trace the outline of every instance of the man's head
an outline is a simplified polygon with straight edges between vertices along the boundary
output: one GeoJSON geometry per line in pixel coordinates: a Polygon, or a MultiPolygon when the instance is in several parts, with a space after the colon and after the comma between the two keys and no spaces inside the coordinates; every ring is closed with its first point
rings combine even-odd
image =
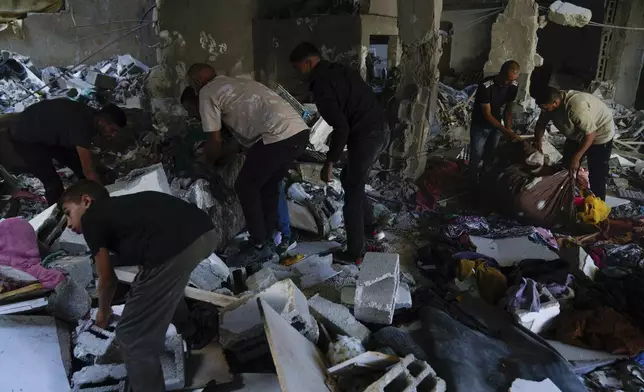
{"type": "Polygon", "coordinates": [[[549,112],[553,111],[560,107],[563,98],[560,90],[552,87],[547,87],[537,97],[536,101],[542,110],[549,112]]]}
{"type": "Polygon", "coordinates": [[[321,60],[321,55],[316,46],[308,42],[303,42],[296,46],[290,56],[290,61],[299,73],[304,76],[308,76],[321,60]]]}
{"type": "Polygon", "coordinates": [[[187,79],[189,86],[193,88],[195,94],[198,94],[202,87],[204,86],[217,76],[217,75],[213,67],[207,64],[203,63],[194,63],[187,71],[187,79]]]}
{"type": "Polygon", "coordinates": [[[120,129],[124,128],[127,124],[126,113],[120,108],[113,104],[109,104],[101,109],[96,116],[96,124],[99,135],[108,138],[114,138],[120,129]]]}
{"type": "Polygon", "coordinates": [[[198,96],[193,88],[189,86],[185,88],[181,95],[180,100],[181,104],[187,112],[190,118],[200,118],[199,105],[198,100],[198,96]]]}
{"type": "Polygon", "coordinates": [[[517,62],[513,60],[509,60],[502,65],[500,72],[498,76],[498,82],[504,85],[508,85],[515,81],[519,78],[520,72],[520,66],[517,62]]]}
{"type": "Polygon", "coordinates": [[[110,197],[109,192],[101,185],[91,180],[83,179],[74,184],[65,191],[58,202],[58,206],[64,213],[67,219],[67,227],[78,234],[82,234],[81,220],[84,214],[93,203],[110,197]]]}

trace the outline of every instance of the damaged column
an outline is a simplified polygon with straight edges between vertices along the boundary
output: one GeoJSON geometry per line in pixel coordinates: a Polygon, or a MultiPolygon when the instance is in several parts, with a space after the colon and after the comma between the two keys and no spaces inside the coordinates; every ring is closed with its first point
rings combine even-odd
{"type": "Polygon", "coordinates": [[[533,0],[509,0],[505,9],[498,17],[492,28],[491,48],[487,62],[484,68],[484,72],[486,76],[498,74],[504,62],[514,60],[520,64],[521,70],[519,81],[519,93],[515,102],[525,110],[529,107],[531,100],[529,93],[530,89],[530,77],[535,67],[542,65],[543,59],[537,53],[538,10],[537,3],[533,0]]]}
{"type": "Polygon", "coordinates": [[[404,162],[405,175],[410,178],[417,178],[425,171],[427,142],[436,107],[438,80],[439,76],[438,65],[442,52],[439,29],[443,3],[442,0],[398,0],[398,19],[399,33],[402,43],[401,75],[396,97],[400,105],[398,111],[399,128],[403,129],[401,137],[392,141],[391,155],[399,158],[394,162],[404,162]]]}

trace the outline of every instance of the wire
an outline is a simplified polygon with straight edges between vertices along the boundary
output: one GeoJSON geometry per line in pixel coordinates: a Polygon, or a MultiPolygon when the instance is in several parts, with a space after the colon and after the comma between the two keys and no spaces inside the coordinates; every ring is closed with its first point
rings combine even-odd
{"type": "Polygon", "coordinates": [[[612,25],[594,22],[593,23],[592,21],[588,23],[589,26],[598,27],[608,28],[619,29],[629,30],[644,31],[644,27],[634,27],[622,26],[612,25]]]}
{"type": "Polygon", "coordinates": [[[463,32],[473,27],[478,24],[482,23],[483,21],[491,16],[498,14],[501,10],[497,10],[490,13],[475,19],[465,26],[459,30],[459,32],[463,32]]]}
{"type": "MultiPolygon", "coordinates": [[[[70,41],[70,43],[76,43],[85,40],[97,37],[111,34],[117,32],[126,30],[134,28],[131,26],[127,27],[112,30],[87,36],[80,38],[77,39],[73,41],[70,41]]],[[[155,22],[149,22],[144,25],[150,25],[154,23],[155,22]]]]}
{"type": "Polygon", "coordinates": [[[74,25],[67,27],[70,28],[77,28],[94,27],[99,26],[116,24],[123,23],[139,23],[142,21],[139,19],[134,19],[130,20],[125,20],[113,21],[101,23],[82,25],[74,25]]]}
{"type": "Polygon", "coordinates": [[[495,7],[497,8],[492,8],[473,10],[456,10],[450,12],[465,14],[466,15],[471,14],[484,13],[490,11],[497,11],[503,9],[503,7],[495,7]]]}
{"type": "MultiPolygon", "coordinates": [[[[137,33],[136,36],[137,41],[145,47],[153,49],[158,47],[162,44],[160,40],[156,43],[152,45],[149,45],[142,40],[140,34],[137,33]]],[[[152,6],[144,13],[139,22],[140,25],[142,25],[145,19],[149,14],[151,12],[158,7],[156,3],[152,6]]],[[[157,21],[152,21],[153,23],[157,21]]]]}

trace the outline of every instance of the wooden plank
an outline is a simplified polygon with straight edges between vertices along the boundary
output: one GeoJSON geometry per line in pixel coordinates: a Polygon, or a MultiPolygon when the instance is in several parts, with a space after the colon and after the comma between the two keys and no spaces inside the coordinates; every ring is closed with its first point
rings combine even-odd
{"type": "Polygon", "coordinates": [[[323,356],[316,346],[297,331],[262,299],[258,298],[258,303],[264,324],[264,327],[272,356],[283,392],[324,392],[335,391],[331,379],[327,377],[326,366],[323,356]]]}
{"type": "MultiPolygon", "coordinates": [[[[184,291],[185,297],[209,303],[219,307],[227,307],[237,302],[238,298],[190,287],[186,287],[185,292],[184,291]]],[[[119,281],[126,283],[131,283],[134,279],[138,271],[138,267],[118,267],[114,269],[119,281]]]]}

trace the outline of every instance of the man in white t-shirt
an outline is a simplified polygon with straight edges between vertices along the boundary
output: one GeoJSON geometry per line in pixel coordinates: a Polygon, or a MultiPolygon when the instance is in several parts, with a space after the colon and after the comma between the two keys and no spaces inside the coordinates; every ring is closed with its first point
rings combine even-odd
{"type": "Polygon", "coordinates": [[[609,162],[612,150],[612,142],[615,135],[615,127],[612,112],[600,99],[591,94],[572,90],[564,91],[549,87],[537,100],[542,112],[535,129],[536,146],[540,151],[543,136],[548,123],[552,121],[557,129],[567,138],[564,147],[563,165],[576,173],[584,157],[588,158],[589,177],[591,189],[596,196],[604,200],[606,196],[606,181],[609,174],[609,162]]]}
{"type": "Polygon", "coordinates": [[[221,136],[222,122],[228,125],[236,139],[248,149],[247,157],[235,184],[235,189],[241,204],[250,236],[250,246],[246,247],[238,254],[228,259],[228,266],[242,266],[271,257],[272,251],[269,245],[277,223],[279,191],[279,184],[285,176],[291,163],[303,153],[309,140],[309,128],[299,114],[292,108],[290,104],[269,88],[255,81],[251,80],[218,76],[212,67],[206,64],[193,64],[187,73],[190,84],[199,95],[199,110],[204,132],[211,133],[205,149],[214,164],[221,155],[221,136]]]}

